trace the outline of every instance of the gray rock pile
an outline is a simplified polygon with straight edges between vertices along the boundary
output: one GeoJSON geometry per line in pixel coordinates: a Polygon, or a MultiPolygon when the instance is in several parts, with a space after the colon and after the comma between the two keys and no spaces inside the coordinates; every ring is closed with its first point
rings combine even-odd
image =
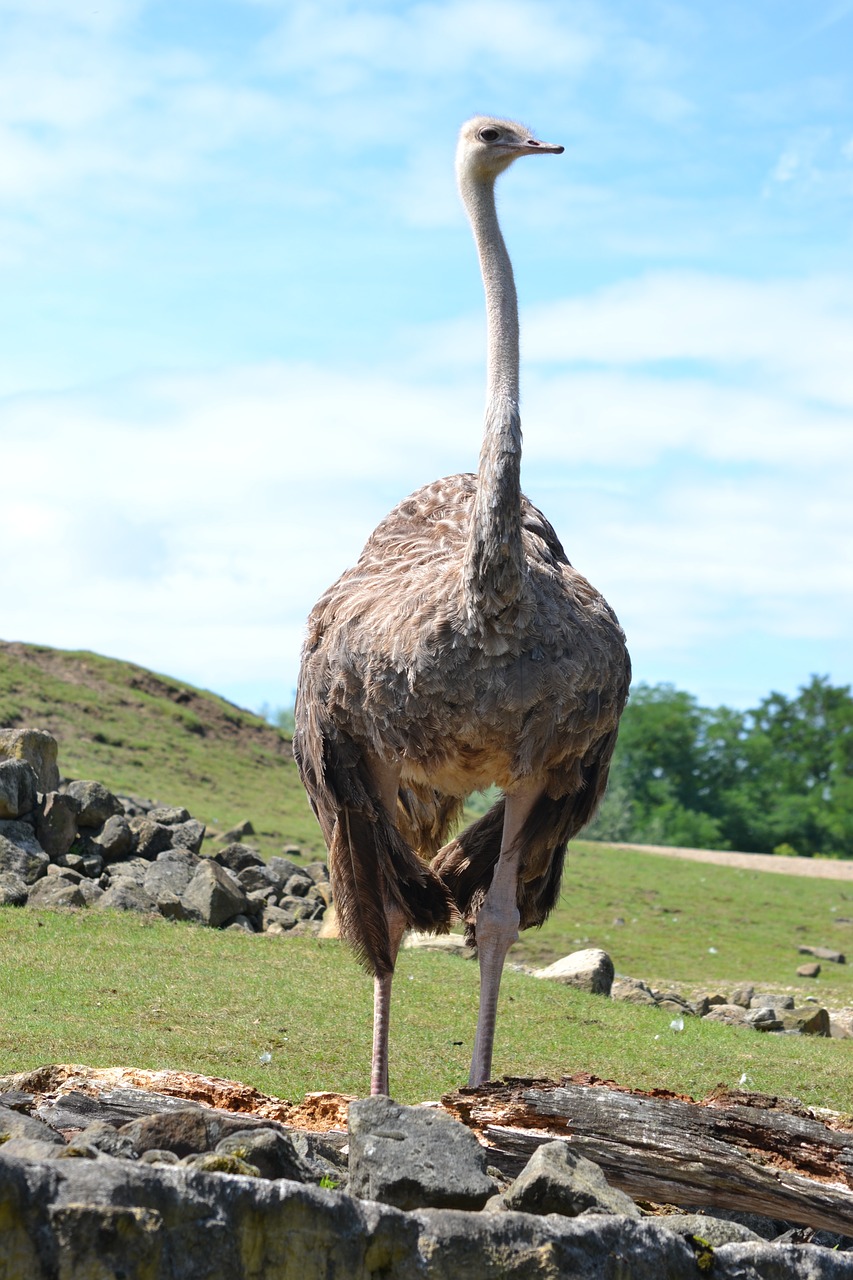
{"type": "Polygon", "coordinates": [[[331,898],[327,866],[318,862],[303,866],[281,856],[266,861],[252,848],[236,840],[207,857],[201,853],[206,827],[183,808],[159,806],[138,797],[115,795],[99,782],[83,780],[60,783],[55,739],[40,730],[0,730],[0,905],[134,910],[219,927],[274,933],[316,933],[331,898]]]}
{"type": "Polygon", "coordinates": [[[689,1000],[675,992],[654,989],[638,979],[618,977],[610,990],[611,998],[656,1007],[678,1018],[695,1017],[765,1032],[813,1035],[845,1039],[850,1037],[850,1027],[843,1011],[834,1016],[811,996],[798,1007],[792,994],[758,992],[751,984],[742,984],[728,992],[707,992],[689,1000]]]}
{"type": "Polygon", "coordinates": [[[600,1167],[577,1155],[566,1141],[545,1142],[515,1179],[487,1166],[487,1152],[466,1127],[435,1109],[403,1107],[384,1097],[355,1102],[350,1106],[349,1133],[305,1134],[277,1123],[134,1089],[114,1089],[102,1097],[72,1092],[37,1106],[32,1096],[14,1089],[0,1095],[0,1194],[4,1227],[0,1274],[37,1280],[74,1275],[120,1275],[158,1280],[239,1280],[272,1275],[288,1280],[506,1280],[558,1280],[569,1275],[580,1280],[674,1280],[710,1271],[721,1280],[836,1280],[853,1275],[852,1240],[806,1230],[794,1238],[784,1224],[752,1216],[748,1226],[729,1217],[695,1213],[648,1217],[625,1195],[607,1184],[600,1167]]]}

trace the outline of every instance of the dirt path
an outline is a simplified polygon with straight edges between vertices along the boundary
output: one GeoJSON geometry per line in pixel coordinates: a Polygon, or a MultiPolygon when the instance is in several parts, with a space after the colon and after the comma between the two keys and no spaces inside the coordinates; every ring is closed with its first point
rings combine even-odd
{"type": "Polygon", "coordinates": [[[673,847],[618,843],[610,843],[608,847],[635,850],[641,852],[744,869],[788,875],[847,881],[853,881],[853,860],[849,861],[716,851],[673,847]]]}

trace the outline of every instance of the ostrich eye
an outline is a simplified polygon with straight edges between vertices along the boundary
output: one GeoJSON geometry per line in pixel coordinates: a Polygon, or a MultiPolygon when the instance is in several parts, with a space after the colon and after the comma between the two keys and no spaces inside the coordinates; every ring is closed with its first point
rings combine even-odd
{"type": "Polygon", "coordinates": [[[480,139],[487,142],[492,142],[497,140],[501,136],[498,130],[492,127],[486,127],[481,130],[479,134],[480,139]]]}

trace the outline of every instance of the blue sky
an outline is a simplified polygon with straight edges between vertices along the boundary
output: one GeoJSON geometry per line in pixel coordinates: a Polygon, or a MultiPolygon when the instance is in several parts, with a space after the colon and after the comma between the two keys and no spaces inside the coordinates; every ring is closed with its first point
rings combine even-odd
{"type": "Polygon", "coordinates": [[[454,187],[452,159],[458,125],[476,111],[520,118],[566,154],[518,164],[500,181],[499,204],[521,296],[525,490],[554,523],[574,564],[606,594],[627,631],[638,680],[670,680],[708,704],[753,705],[773,688],[792,694],[814,671],[849,684],[853,667],[853,0],[654,3],[650,0],[447,0],[421,4],[195,0],[0,0],[0,591],[3,638],[94,650],[139,662],[254,707],[291,702],[304,620],[317,595],[355,559],[368,532],[399,498],[428,480],[477,465],[484,380],[484,308],[473,246],[454,187]]]}

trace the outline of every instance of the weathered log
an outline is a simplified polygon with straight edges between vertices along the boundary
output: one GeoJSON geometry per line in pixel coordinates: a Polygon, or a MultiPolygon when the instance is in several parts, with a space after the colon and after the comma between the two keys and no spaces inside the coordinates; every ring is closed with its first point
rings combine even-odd
{"type": "Polygon", "coordinates": [[[609,1182],[635,1198],[669,1204],[737,1209],[853,1236],[853,1132],[836,1117],[826,1123],[809,1109],[776,1098],[723,1090],[699,1103],[672,1095],[654,1096],[587,1083],[512,1080],[474,1090],[462,1089],[442,1099],[444,1105],[491,1146],[493,1162],[512,1173],[521,1168],[538,1145],[559,1138],[602,1167],[609,1182]]]}

